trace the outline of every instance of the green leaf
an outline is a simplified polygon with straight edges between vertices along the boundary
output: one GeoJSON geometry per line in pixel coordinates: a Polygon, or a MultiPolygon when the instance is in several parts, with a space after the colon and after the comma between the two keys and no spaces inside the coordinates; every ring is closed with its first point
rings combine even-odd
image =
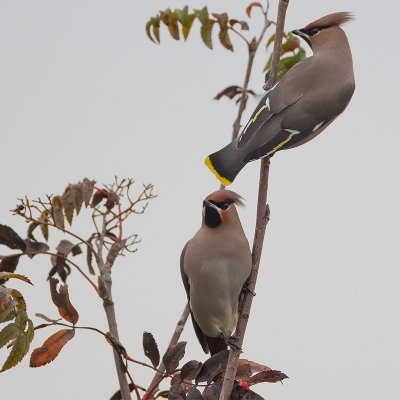
{"type": "Polygon", "coordinates": [[[147,22],[145,27],[147,36],[148,36],[150,40],[157,44],[161,43],[160,42],[159,31],[160,23],[160,19],[157,15],[157,17],[151,17],[149,21],[147,22]],[[153,31],[154,39],[151,33],[151,27],[153,31]]]}
{"type": "Polygon", "coordinates": [[[196,16],[202,25],[207,23],[209,20],[209,16],[207,7],[206,5],[203,9],[199,10],[194,10],[196,16]]]}
{"type": "Polygon", "coordinates": [[[306,57],[306,52],[303,48],[299,48],[299,50],[295,55],[283,58],[280,61],[278,72],[278,80],[282,79],[285,74],[295,65],[306,57]]]}
{"type": "Polygon", "coordinates": [[[270,44],[274,42],[275,38],[275,32],[268,40],[266,46],[267,49],[270,45],[270,44]]]}
{"type": "Polygon", "coordinates": [[[202,24],[201,29],[201,36],[204,43],[209,49],[213,49],[212,40],[212,29],[215,22],[214,20],[208,20],[206,23],[202,24]]]}
{"type": "Polygon", "coordinates": [[[227,28],[222,29],[222,27],[219,33],[219,39],[222,45],[227,49],[231,51],[233,51],[233,47],[229,37],[228,30],[227,28]]]}
{"type": "Polygon", "coordinates": [[[15,340],[14,344],[9,355],[2,368],[1,371],[2,372],[9,369],[13,367],[21,361],[24,356],[25,356],[29,349],[29,342],[25,334],[22,333],[17,336],[15,340]]]}
{"type": "Polygon", "coordinates": [[[195,14],[189,14],[188,11],[188,6],[185,6],[182,10],[176,9],[175,8],[174,13],[176,20],[180,22],[182,26],[182,32],[184,39],[185,40],[186,40],[188,36],[194,20],[195,18],[195,14]]]}
{"type": "Polygon", "coordinates": [[[0,332],[0,348],[4,347],[5,346],[11,341],[17,337],[21,332],[21,329],[14,323],[10,323],[10,324],[4,327],[0,332]]]}

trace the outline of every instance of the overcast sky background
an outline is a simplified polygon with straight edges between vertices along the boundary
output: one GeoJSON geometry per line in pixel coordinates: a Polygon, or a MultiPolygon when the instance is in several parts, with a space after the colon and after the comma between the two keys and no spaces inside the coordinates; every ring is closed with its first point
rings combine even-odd
{"type": "MultiPolygon", "coordinates": [[[[144,2],[124,1],[5,1],[0,1],[0,88],[1,176],[0,223],[11,225],[24,237],[27,228],[23,220],[10,215],[18,197],[62,193],[66,185],[88,177],[100,183],[112,182],[114,175],[135,178],[138,191],[142,183],[154,183],[157,195],[143,216],[132,217],[124,232],[139,233],[142,239],[137,253],[118,261],[113,270],[114,293],[121,340],[132,357],[142,360],[141,332],[151,331],[164,351],[186,301],[179,271],[179,255],[184,244],[200,226],[202,199],[218,187],[218,182],[204,165],[205,156],[228,143],[236,110],[234,102],[212,100],[216,93],[230,84],[242,84],[247,59],[245,46],[233,36],[234,54],[222,48],[214,35],[214,52],[202,45],[197,21],[186,43],[173,41],[163,25],[160,47],[147,40],[144,28],[147,19],[161,10],[189,5],[191,9],[208,5],[211,12],[228,12],[231,17],[246,19],[245,8],[250,1],[222,2],[157,0],[144,2]]],[[[400,221],[398,97],[399,86],[398,19],[400,8],[397,1],[366,2],[356,0],[328,2],[291,0],[287,13],[286,30],[300,28],[323,15],[338,11],[353,11],[357,18],[345,26],[353,52],[357,90],[347,110],[324,133],[303,147],[277,154],[271,162],[269,201],[271,212],[257,288],[242,356],[285,372],[291,378],[282,384],[262,384],[253,389],[270,400],[399,399],[400,319],[399,225],[400,221]]],[[[28,398],[55,399],[108,399],[118,386],[110,347],[94,332],[79,331],[52,365],[30,370],[28,356],[19,366],[0,375],[1,398],[10,400],[28,398]]],[[[24,292],[31,318],[38,311],[56,319],[57,311],[50,301],[46,278],[50,265],[48,258],[38,256],[32,261],[21,262],[17,271],[31,277],[34,287],[16,281],[8,284],[24,292]]],[[[102,304],[85,281],[74,270],[69,279],[70,298],[80,313],[79,325],[91,325],[107,331],[102,304]]],[[[239,210],[243,225],[251,244],[254,228],[259,165],[257,161],[246,167],[231,187],[246,199],[246,208],[239,210]]],[[[188,342],[185,360],[205,360],[190,323],[181,338],[188,342]]],[[[261,49],[256,59],[250,87],[261,94],[266,53],[261,49]]],[[[136,383],[146,387],[154,374],[134,365],[131,370],[136,383]]],[[[56,328],[37,331],[33,344],[37,348],[56,328]]],[[[75,228],[86,237],[92,226],[83,216],[75,228]]],[[[255,9],[250,22],[256,35],[261,28],[262,19],[255,9]]],[[[245,115],[244,124],[258,101],[250,100],[245,115]]],[[[270,18],[275,18],[278,0],[271,0],[270,18]]],[[[54,235],[49,242],[54,246],[61,237],[54,235]]],[[[7,352],[0,351],[0,360],[5,360],[7,352]]]]}

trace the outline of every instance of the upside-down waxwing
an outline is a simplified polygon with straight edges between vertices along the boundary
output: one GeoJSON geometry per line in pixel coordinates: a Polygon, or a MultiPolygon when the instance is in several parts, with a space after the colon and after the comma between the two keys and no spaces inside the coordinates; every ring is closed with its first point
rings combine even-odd
{"type": "Polygon", "coordinates": [[[239,298],[244,285],[251,272],[252,260],[249,244],[242,227],[235,205],[242,205],[241,196],[229,190],[219,190],[207,196],[203,203],[202,225],[193,238],[188,241],[182,251],[180,261],[182,278],[188,297],[194,329],[204,351],[212,355],[227,348],[227,341],[235,330],[238,319],[239,298]]]}
{"type": "Polygon", "coordinates": [[[345,110],[353,94],[355,87],[352,58],[347,38],[340,25],[353,18],[349,12],[337,12],[323,17],[292,33],[302,37],[312,49],[313,55],[296,64],[277,84],[268,91],[256,108],[247,124],[239,136],[227,146],[206,158],[206,164],[225,187],[231,184],[237,175],[248,162],[264,157],[272,156],[276,151],[295,147],[307,142],[323,131],[340,114],[345,110]]]}

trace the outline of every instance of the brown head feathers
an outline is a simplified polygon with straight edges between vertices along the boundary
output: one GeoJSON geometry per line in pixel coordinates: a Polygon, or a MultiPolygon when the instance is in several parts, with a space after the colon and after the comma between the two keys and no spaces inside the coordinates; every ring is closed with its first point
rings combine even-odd
{"type": "Polygon", "coordinates": [[[235,204],[239,206],[244,206],[243,199],[241,196],[234,192],[230,190],[219,190],[212,193],[206,197],[206,200],[212,200],[212,201],[217,203],[221,203],[227,200],[231,201],[235,204]]]}
{"type": "Polygon", "coordinates": [[[329,27],[335,25],[340,25],[349,21],[353,19],[355,15],[349,12],[336,12],[338,13],[333,13],[325,16],[317,20],[310,23],[306,26],[305,25],[304,30],[306,30],[313,27],[329,27]]]}

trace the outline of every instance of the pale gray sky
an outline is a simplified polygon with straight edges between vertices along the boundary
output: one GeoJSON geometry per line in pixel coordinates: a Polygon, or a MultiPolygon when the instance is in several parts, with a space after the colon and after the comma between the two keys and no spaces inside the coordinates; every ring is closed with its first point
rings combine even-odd
{"type": "MultiPolygon", "coordinates": [[[[228,142],[236,109],[232,101],[213,101],[213,95],[230,84],[242,84],[247,50],[234,38],[235,53],[224,50],[214,36],[215,50],[210,52],[201,42],[198,23],[194,26],[187,43],[173,41],[163,25],[161,47],[146,39],[144,23],[161,9],[181,7],[188,3],[191,8],[209,7],[212,12],[227,11],[231,17],[246,19],[244,11],[249,1],[219,2],[156,0],[145,2],[123,1],[0,1],[0,125],[3,167],[0,203],[0,222],[11,225],[23,235],[27,226],[8,212],[24,194],[34,197],[49,193],[61,193],[66,185],[86,176],[107,183],[116,175],[154,184],[158,198],[152,201],[144,216],[133,217],[126,231],[139,232],[143,240],[137,253],[120,261],[114,268],[114,292],[122,341],[131,356],[142,360],[141,337],[143,330],[152,332],[164,351],[186,300],[180,279],[179,258],[181,248],[200,226],[202,199],[219,186],[217,181],[204,165],[204,157],[228,142]]],[[[283,371],[291,378],[282,384],[257,385],[254,390],[270,400],[398,399],[400,316],[398,308],[400,298],[399,243],[400,205],[397,116],[400,61],[397,50],[398,1],[290,1],[285,28],[290,31],[333,11],[354,11],[356,19],[345,26],[353,52],[357,88],[348,109],[323,134],[305,146],[278,154],[272,159],[269,198],[271,213],[254,304],[244,345],[244,357],[283,371]]],[[[118,388],[110,347],[97,335],[79,330],[54,363],[39,369],[28,368],[28,357],[12,370],[0,375],[1,397],[10,400],[28,398],[54,399],[106,399],[118,388]]],[[[55,318],[58,312],[50,303],[46,277],[50,266],[48,259],[36,257],[33,263],[25,260],[17,270],[29,276],[36,286],[12,283],[25,294],[29,313],[42,312],[55,318]]],[[[74,273],[69,280],[71,299],[80,313],[80,324],[107,330],[101,303],[81,277],[74,273]]],[[[240,214],[248,239],[252,242],[258,181],[258,162],[247,166],[231,187],[247,200],[240,214]]],[[[181,339],[188,341],[186,359],[206,359],[189,323],[181,339]]],[[[250,86],[261,93],[266,55],[260,50],[250,86]]],[[[137,384],[147,386],[153,374],[133,365],[132,374],[137,384]]],[[[54,330],[38,331],[33,344],[38,347],[54,330]]],[[[254,33],[260,29],[262,18],[253,14],[254,33]]],[[[244,117],[248,119],[256,102],[251,101],[244,117]]],[[[276,14],[277,1],[271,0],[271,18],[276,14]]],[[[89,232],[89,223],[79,223],[76,228],[89,232]]],[[[0,351],[0,359],[4,360],[6,352],[0,351]]]]}

